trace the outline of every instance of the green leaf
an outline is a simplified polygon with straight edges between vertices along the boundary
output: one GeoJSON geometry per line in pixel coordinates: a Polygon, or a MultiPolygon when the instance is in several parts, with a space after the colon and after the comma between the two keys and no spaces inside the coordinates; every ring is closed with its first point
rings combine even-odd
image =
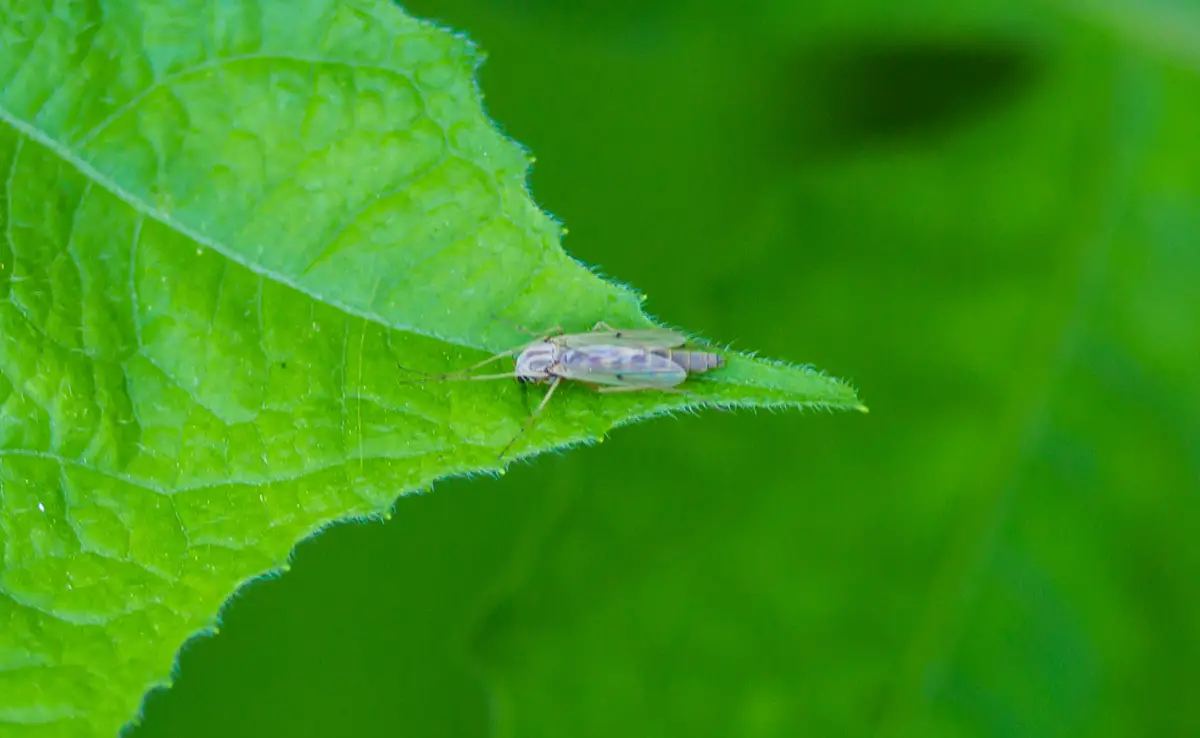
{"type": "MultiPolygon", "coordinates": [[[[147,687],[167,683],[175,653],[186,638],[215,626],[218,608],[247,580],[285,568],[294,544],[335,520],[387,514],[398,496],[448,476],[501,469],[496,456],[529,417],[522,393],[513,383],[406,384],[398,365],[424,371],[453,370],[528,340],[508,323],[583,330],[599,319],[626,327],[652,326],[636,293],[600,278],[562,252],[559,227],[534,204],[525,189],[527,158],[484,116],[472,76],[481,56],[466,40],[406,16],[388,2],[79,3],[50,8],[14,0],[0,7],[0,166],[5,173],[4,239],[0,249],[0,478],[0,726],[6,736],[111,735],[134,714],[147,687]]],[[[525,454],[592,440],[630,420],[712,404],[739,407],[860,407],[851,388],[818,372],[729,353],[729,366],[695,381],[686,395],[643,393],[604,397],[571,386],[563,390],[518,452],[525,454]]]]}
{"type": "Polygon", "coordinates": [[[1004,17],[961,19],[986,3],[858,1],[816,4],[780,0],[755,36],[730,33],[730,16],[764,7],[679,0],[668,18],[624,14],[618,31],[600,34],[580,5],[616,18],[621,1],[556,4],[572,24],[525,15],[493,0],[426,0],[424,7],[485,41],[494,56],[485,71],[491,109],[540,154],[536,191],[573,225],[572,250],[668,300],[682,320],[778,353],[798,351],[859,372],[878,414],[868,425],[849,415],[818,423],[790,414],[756,418],[735,414],[630,428],[605,445],[515,471],[494,484],[454,483],[409,505],[391,524],[323,535],[300,549],[293,575],[250,589],[229,608],[224,635],[187,650],[179,687],[150,702],[139,738],[261,734],[543,736],[910,736],[914,738],[1198,736],[1200,665],[1200,381],[1200,137],[1200,89],[1195,68],[1082,15],[1058,13],[1046,2],[990,2],[1004,17]],[[811,14],[836,15],[851,21],[812,28],[811,14]]]}

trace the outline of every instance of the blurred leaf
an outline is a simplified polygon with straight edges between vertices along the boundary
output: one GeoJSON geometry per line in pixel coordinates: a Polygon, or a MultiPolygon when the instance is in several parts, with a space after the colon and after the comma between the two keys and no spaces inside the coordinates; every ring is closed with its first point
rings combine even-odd
{"type": "MultiPolygon", "coordinates": [[[[977,74],[971,85],[945,86],[965,72],[954,57],[929,70],[927,86],[950,96],[933,107],[889,83],[897,71],[880,66],[868,105],[906,104],[939,124],[930,134],[863,140],[857,129],[828,125],[852,145],[791,158],[779,137],[739,150],[738,176],[792,161],[774,189],[713,211],[708,243],[738,244],[726,261],[690,269],[644,268],[689,285],[672,298],[709,310],[715,292],[728,298],[717,322],[755,327],[751,342],[782,346],[797,335],[832,363],[867,368],[875,405],[887,404],[866,433],[834,435],[825,454],[804,454],[803,483],[775,470],[790,447],[813,448],[801,429],[731,428],[748,435],[732,469],[705,463],[712,451],[696,433],[651,446],[646,434],[626,439],[626,452],[574,460],[574,510],[484,632],[484,664],[490,665],[500,696],[501,735],[950,735],[1134,734],[1159,720],[1170,735],[1195,718],[1160,707],[1187,682],[1196,628],[1169,627],[1195,562],[1178,562],[1179,543],[1153,546],[1107,520],[1113,540],[1072,545],[1076,507],[1029,508],[1067,490],[1037,473],[1044,443],[1043,427],[1065,402],[1114,436],[1105,442],[1089,432],[1069,456],[1112,458],[1113,443],[1124,444],[1137,463],[1167,476],[1146,484],[1162,497],[1137,515],[1182,528],[1196,524],[1195,451],[1167,452],[1133,440],[1167,419],[1133,421],[1106,409],[1114,400],[1065,377],[1092,365],[1079,348],[1080,331],[1096,331],[1096,294],[1129,290],[1111,244],[1119,228],[1132,256],[1157,240],[1172,244],[1161,258],[1194,285],[1188,220],[1200,189],[1183,131],[1196,127],[1189,77],[1151,63],[1085,26],[1042,15],[1036,34],[983,26],[963,36],[1029,72],[1012,79],[977,74]],[[1169,594],[1154,606],[1134,581],[1111,581],[1103,599],[1083,588],[1139,545],[1169,594]],[[1153,649],[1121,640],[1117,633],[1158,633],[1182,649],[1158,690],[1118,688],[1154,679],[1153,649]],[[1129,208],[1174,204],[1155,234],[1126,223],[1129,208]],[[1147,175],[1151,151],[1180,159],[1169,195],[1147,175]],[[990,96],[996,101],[979,116],[941,117],[939,111],[990,96]],[[1031,541],[1009,541],[1024,516],[1047,518],[1031,541]],[[606,504],[612,488],[636,502],[616,511],[606,504]],[[1068,561],[1056,560],[1043,549],[1076,550],[1068,561]],[[659,474],[636,461],[649,448],[659,474]],[[1130,717],[1109,723],[1110,708],[1130,717]]],[[[1195,290],[1164,291],[1154,302],[1161,323],[1142,327],[1158,351],[1174,345],[1173,387],[1195,372],[1195,290]]],[[[799,84],[788,101],[779,85],[761,95],[765,114],[744,116],[746,128],[770,119],[770,104],[788,105],[800,134],[829,115],[829,97],[800,97],[818,88],[799,84]]],[[[1068,467],[1080,499],[1123,497],[1132,478],[1068,467]]],[[[875,47],[876,34],[812,40],[811,48],[786,56],[820,63],[826,48],[875,47]]],[[[663,297],[653,274],[640,273],[638,245],[605,263],[663,297]]],[[[919,56],[946,37],[936,28],[927,36],[909,31],[902,44],[919,56]]],[[[782,80],[757,56],[728,78],[782,80]]],[[[1145,309],[1146,296],[1126,295],[1107,310],[1116,316],[1145,309]]],[[[852,83],[841,68],[807,73],[852,83]]],[[[650,194],[632,184],[619,195],[634,202],[650,194]]],[[[664,160],[664,169],[686,166],[684,158],[664,160]]],[[[644,223],[626,221],[620,228],[639,233],[644,223]]],[[[695,110],[663,113],[701,119],[695,110]]]]}
{"type": "Polygon", "coordinates": [[[1124,40],[1137,45],[1151,54],[1183,62],[1193,70],[1200,68],[1200,8],[1193,0],[1140,0],[1134,3],[1117,0],[1056,0],[1064,8],[1076,13],[1083,19],[1109,28],[1124,40]]]}
{"type": "MultiPolygon", "coordinates": [[[[497,455],[528,416],[512,386],[400,384],[396,364],[433,370],[461,366],[517,341],[496,314],[528,324],[580,328],[598,318],[633,327],[651,325],[635,293],[600,279],[560,250],[558,229],[524,191],[525,157],[484,116],[471,78],[479,56],[464,39],[412,20],[386,2],[305,3],[69,5],[60,10],[11,2],[0,11],[0,159],[6,174],[6,240],[0,248],[0,404],[0,724],[6,735],[110,735],[131,717],[147,687],[166,683],[177,647],[192,634],[214,627],[219,606],[248,579],[283,569],[294,543],[339,518],[386,515],[397,496],[446,476],[499,469],[497,455]]],[[[746,407],[856,407],[853,390],[814,371],[731,354],[729,366],[681,395],[601,397],[567,390],[522,453],[598,439],[619,423],[712,402],[746,407]]]]}

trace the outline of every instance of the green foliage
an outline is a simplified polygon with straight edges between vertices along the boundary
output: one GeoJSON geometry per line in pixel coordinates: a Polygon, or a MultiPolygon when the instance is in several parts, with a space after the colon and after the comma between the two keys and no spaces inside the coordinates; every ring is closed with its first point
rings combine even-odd
{"type": "Polygon", "coordinates": [[[223,635],[185,650],[178,687],[151,700],[138,738],[266,735],[639,736],[1186,737],[1200,734],[1200,587],[1200,356],[1200,138],[1194,5],[1185,0],[1053,2],[926,0],[710,2],[410,0],[411,11],[469,31],[492,55],[481,76],[492,114],[540,156],[532,181],[539,200],[571,224],[571,252],[645,289],[671,318],[776,354],[810,356],[870,388],[871,419],[727,415],[626,429],[606,444],[516,470],[498,482],[453,482],[405,504],[388,525],[337,529],[301,547],[289,576],[249,588],[229,609],[223,635]]]}
{"type": "MultiPolygon", "coordinates": [[[[496,456],[529,415],[523,396],[513,384],[405,385],[396,365],[444,372],[526,340],[503,321],[584,330],[599,318],[627,327],[651,326],[635,293],[598,277],[561,251],[559,227],[534,205],[524,188],[527,160],[484,116],[472,77],[479,55],[464,39],[411,19],[387,2],[80,2],[49,6],[17,0],[0,7],[0,165],[4,173],[4,239],[0,251],[0,524],[0,733],[6,736],[111,736],[133,715],[146,688],[166,682],[177,650],[188,636],[214,625],[220,605],[246,580],[285,567],[294,543],[338,519],[386,514],[398,495],[447,476],[500,469],[496,456]]],[[[606,398],[571,387],[561,393],[521,453],[594,440],[624,421],[710,403],[750,407],[856,407],[854,391],[818,372],[731,354],[729,367],[697,381],[687,396],[642,393],[606,398]]]]}

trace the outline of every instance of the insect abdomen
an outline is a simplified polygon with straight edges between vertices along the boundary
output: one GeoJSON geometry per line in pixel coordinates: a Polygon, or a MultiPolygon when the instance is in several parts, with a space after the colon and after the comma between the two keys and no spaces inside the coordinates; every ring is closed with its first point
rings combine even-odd
{"type": "Polygon", "coordinates": [[[723,357],[714,353],[698,351],[671,349],[654,350],[652,353],[667,358],[689,373],[703,373],[713,369],[722,367],[726,364],[723,357]]]}

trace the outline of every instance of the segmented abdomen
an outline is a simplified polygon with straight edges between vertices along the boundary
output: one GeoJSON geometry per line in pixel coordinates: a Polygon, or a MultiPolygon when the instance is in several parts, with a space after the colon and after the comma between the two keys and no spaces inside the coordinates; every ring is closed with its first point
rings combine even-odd
{"type": "Polygon", "coordinates": [[[726,365],[723,357],[714,353],[698,351],[674,349],[661,349],[650,352],[668,359],[689,373],[702,373],[726,365]]]}

